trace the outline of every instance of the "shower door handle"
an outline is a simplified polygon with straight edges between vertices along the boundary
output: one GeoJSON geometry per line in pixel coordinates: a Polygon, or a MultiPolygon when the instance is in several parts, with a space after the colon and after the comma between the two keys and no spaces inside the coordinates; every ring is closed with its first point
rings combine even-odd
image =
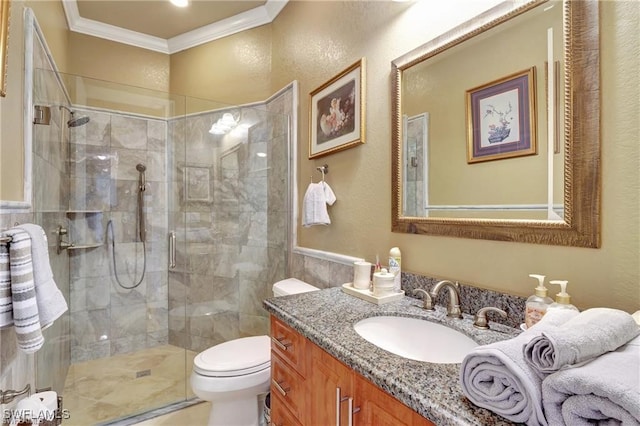
{"type": "Polygon", "coordinates": [[[176,267],[176,235],[175,231],[170,231],[169,234],[169,268],[172,269],[176,267]]]}

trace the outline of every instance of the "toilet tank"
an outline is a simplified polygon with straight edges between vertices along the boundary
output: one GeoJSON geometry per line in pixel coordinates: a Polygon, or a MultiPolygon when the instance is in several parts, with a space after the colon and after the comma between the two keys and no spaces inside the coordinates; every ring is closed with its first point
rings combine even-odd
{"type": "Polygon", "coordinates": [[[318,288],[295,278],[289,278],[276,282],[273,286],[273,294],[277,297],[308,292],[320,290],[318,288]]]}

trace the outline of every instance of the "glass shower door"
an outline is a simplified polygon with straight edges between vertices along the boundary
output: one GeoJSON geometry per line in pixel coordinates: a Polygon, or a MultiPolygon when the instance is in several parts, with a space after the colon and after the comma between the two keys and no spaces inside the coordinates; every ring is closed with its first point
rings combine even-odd
{"type": "Polygon", "coordinates": [[[169,308],[168,231],[173,210],[169,193],[172,179],[168,165],[172,147],[169,122],[184,111],[184,99],[157,92],[73,76],[62,75],[65,85],[72,98],[71,107],[75,117],[88,117],[84,125],[69,128],[69,200],[67,215],[70,240],[76,245],[69,250],[70,268],[70,325],[69,329],[70,363],[63,390],[64,404],[70,415],[65,424],[92,424],[111,421],[186,400],[188,384],[185,347],[171,344],[169,336],[169,308]]]}

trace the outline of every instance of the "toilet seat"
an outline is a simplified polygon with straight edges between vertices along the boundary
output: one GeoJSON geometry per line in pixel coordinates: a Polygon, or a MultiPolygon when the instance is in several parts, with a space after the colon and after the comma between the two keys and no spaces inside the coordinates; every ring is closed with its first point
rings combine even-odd
{"type": "Polygon", "coordinates": [[[200,353],[194,358],[194,372],[203,376],[216,377],[230,377],[243,376],[264,370],[270,368],[270,338],[267,336],[254,336],[237,339],[219,344],[200,353]]]}

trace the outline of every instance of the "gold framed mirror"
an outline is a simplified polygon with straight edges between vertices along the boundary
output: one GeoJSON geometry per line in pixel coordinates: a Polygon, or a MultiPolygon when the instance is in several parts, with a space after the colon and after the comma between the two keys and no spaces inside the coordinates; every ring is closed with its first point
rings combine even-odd
{"type": "Polygon", "coordinates": [[[585,1],[534,0],[526,3],[507,1],[392,61],[392,232],[596,248],[600,246],[600,179],[599,2],[585,1]],[[495,138],[488,144],[486,161],[482,160],[484,145],[477,149],[477,156],[469,162],[470,144],[496,133],[500,125],[511,127],[511,138],[495,138]],[[531,90],[522,102],[522,90],[508,85],[524,69],[533,81],[526,82],[531,90]],[[517,123],[525,116],[532,119],[528,133],[521,131],[517,123]],[[478,104],[470,104],[471,95],[478,95],[478,104]],[[534,34],[523,33],[529,27],[535,30],[534,34]],[[513,155],[495,154],[512,151],[513,155]],[[417,207],[407,207],[417,200],[417,207]],[[530,117],[528,107],[535,109],[530,117]]]}

